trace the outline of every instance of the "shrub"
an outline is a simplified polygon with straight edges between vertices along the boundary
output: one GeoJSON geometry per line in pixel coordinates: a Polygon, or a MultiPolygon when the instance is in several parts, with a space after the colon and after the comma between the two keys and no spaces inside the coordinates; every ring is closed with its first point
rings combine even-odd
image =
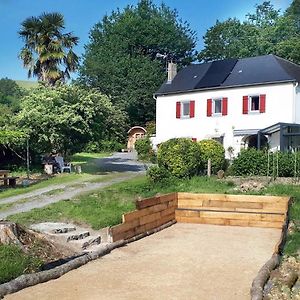
{"type": "Polygon", "coordinates": [[[214,140],[210,139],[211,140],[202,140],[198,143],[200,148],[201,160],[201,167],[204,172],[207,168],[207,165],[208,159],[212,159],[211,160],[212,173],[216,174],[219,170],[224,168],[225,166],[225,151],[221,143],[218,142],[214,140]]]}
{"type": "Polygon", "coordinates": [[[90,142],[85,146],[84,152],[92,153],[101,152],[120,151],[125,148],[125,146],[117,141],[115,140],[101,140],[103,141],[94,142],[96,141],[90,142]]]}
{"type": "Polygon", "coordinates": [[[137,152],[139,157],[147,157],[152,149],[151,142],[148,136],[145,136],[144,138],[136,140],[135,145],[135,149],[137,152]]]}
{"type": "Polygon", "coordinates": [[[161,144],[158,150],[157,157],[158,165],[160,168],[164,168],[168,171],[174,176],[179,178],[186,177],[190,177],[194,175],[198,174],[200,166],[200,152],[199,145],[189,139],[183,138],[175,138],[167,141],[161,144]]]}
{"type": "Polygon", "coordinates": [[[267,154],[265,151],[257,150],[253,148],[249,148],[247,149],[241,150],[241,151],[238,155],[238,157],[234,159],[232,166],[232,171],[233,175],[239,176],[243,176],[248,175],[246,176],[257,175],[267,175],[267,154]]]}
{"type": "MultiPolygon", "coordinates": [[[[246,176],[257,175],[264,176],[268,175],[277,177],[277,172],[279,177],[293,177],[295,172],[295,154],[292,153],[282,152],[269,153],[269,168],[268,165],[268,155],[267,151],[257,150],[253,148],[248,148],[250,149],[242,150],[236,159],[234,159],[232,166],[232,174],[238,176],[246,176]]],[[[300,154],[297,152],[296,165],[297,175],[299,175],[300,164],[300,154]]]]}
{"type": "Polygon", "coordinates": [[[162,167],[156,165],[151,167],[150,167],[147,172],[147,176],[150,182],[153,183],[160,183],[164,182],[172,177],[171,173],[166,169],[162,167]]]}

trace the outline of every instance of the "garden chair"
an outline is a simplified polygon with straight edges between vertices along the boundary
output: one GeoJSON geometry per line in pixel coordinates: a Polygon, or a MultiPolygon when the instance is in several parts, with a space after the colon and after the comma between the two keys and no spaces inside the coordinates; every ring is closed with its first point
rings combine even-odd
{"type": "Polygon", "coordinates": [[[56,155],[55,160],[59,166],[59,169],[60,173],[66,172],[64,171],[66,170],[69,174],[71,171],[71,164],[69,163],[66,164],[64,161],[63,157],[61,156],[57,156],[56,155]]]}

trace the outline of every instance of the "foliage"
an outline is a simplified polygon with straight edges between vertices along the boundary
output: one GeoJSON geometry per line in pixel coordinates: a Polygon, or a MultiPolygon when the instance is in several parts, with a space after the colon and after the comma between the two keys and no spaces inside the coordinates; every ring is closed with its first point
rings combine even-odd
{"type": "Polygon", "coordinates": [[[207,165],[208,159],[211,159],[211,167],[212,173],[216,174],[218,171],[224,168],[225,160],[225,151],[223,145],[218,142],[214,140],[210,139],[208,140],[202,140],[198,143],[200,148],[202,169],[207,171],[207,165]]]}
{"type": "Polygon", "coordinates": [[[296,63],[300,63],[300,39],[299,0],[294,0],[285,13],[280,15],[280,11],[275,9],[270,1],[266,1],[261,4],[256,6],[256,12],[247,14],[244,22],[230,18],[222,22],[217,21],[215,25],[208,29],[204,37],[204,48],[199,54],[198,59],[201,61],[209,61],[228,58],[239,58],[270,54],[275,54],[292,61],[296,63]]]}
{"type": "Polygon", "coordinates": [[[24,67],[28,69],[28,77],[35,76],[40,80],[48,84],[53,85],[59,80],[65,81],[63,80],[70,78],[70,72],[73,72],[77,69],[79,60],[77,56],[73,51],[73,47],[77,45],[79,39],[71,34],[73,33],[64,33],[62,32],[65,27],[63,14],[55,13],[44,13],[37,17],[30,17],[23,21],[19,33],[20,37],[24,40],[25,44],[20,53],[19,56],[23,61],[24,67]],[[60,70],[62,66],[64,69],[60,70]]]}
{"type": "Polygon", "coordinates": [[[26,93],[16,84],[16,82],[10,79],[6,78],[2,78],[1,80],[0,78],[0,127],[3,128],[10,128],[11,122],[11,116],[16,112],[19,110],[20,102],[21,97],[26,93]]]}
{"type": "Polygon", "coordinates": [[[0,144],[2,145],[9,146],[13,146],[24,145],[26,140],[27,136],[24,132],[19,131],[5,130],[1,130],[0,133],[0,144]]]}
{"type": "Polygon", "coordinates": [[[167,141],[161,144],[158,150],[157,159],[158,157],[158,166],[167,170],[174,176],[179,178],[186,177],[190,177],[198,174],[201,163],[201,155],[199,145],[195,143],[189,139],[183,138],[175,138],[167,141]]]}
{"type": "Polygon", "coordinates": [[[18,114],[15,119],[17,126],[27,132],[30,137],[30,145],[32,149],[39,153],[48,153],[54,150],[66,154],[74,153],[82,149],[88,141],[107,139],[112,139],[121,140],[123,136],[123,130],[125,123],[125,118],[123,113],[112,105],[108,97],[104,96],[94,89],[85,89],[79,86],[58,85],[54,87],[41,86],[33,90],[26,96],[22,99],[21,110],[18,114]]]}
{"type": "Polygon", "coordinates": [[[98,88],[105,94],[110,95],[113,103],[122,109],[126,110],[130,120],[130,125],[143,125],[148,121],[154,120],[155,114],[155,102],[152,96],[165,78],[165,60],[159,60],[156,54],[165,54],[170,59],[176,60],[180,65],[185,65],[194,60],[196,36],[187,23],[180,20],[176,11],[172,10],[165,5],[156,6],[149,0],[140,0],[136,6],[128,6],[122,11],[118,10],[103,18],[101,22],[95,25],[90,34],[90,41],[86,48],[82,67],[80,71],[80,81],[90,86],[98,88]]]}
{"type": "Polygon", "coordinates": [[[146,121],[146,126],[145,128],[148,135],[150,136],[156,133],[156,122],[154,121],[148,121],[147,123],[146,121]]]}
{"type": "Polygon", "coordinates": [[[288,177],[299,176],[300,172],[300,152],[296,153],[298,154],[283,152],[268,153],[263,150],[257,150],[253,148],[248,148],[250,149],[242,150],[236,159],[234,159],[231,169],[232,174],[238,176],[250,176],[254,175],[280,177],[288,177]],[[295,171],[295,157],[296,159],[296,174],[295,171]]]}
{"type": "Polygon", "coordinates": [[[12,112],[13,112],[17,111],[19,107],[19,103],[20,99],[24,93],[24,92],[16,83],[16,82],[10,79],[6,78],[1,78],[0,81],[0,104],[11,108],[12,112]]]}
{"type": "Polygon", "coordinates": [[[41,264],[40,260],[30,255],[24,253],[18,246],[12,245],[0,245],[0,284],[1,284],[19,276],[25,273],[29,273],[38,270],[41,264]]]}
{"type": "Polygon", "coordinates": [[[140,159],[143,159],[143,157],[148,157],[152,149],[152,145],[149,136],[144,136],[146,137],[136,140],[135,145],[135,149],[137,152],[140,159]]]}
{"type": "Polygon", "coordinates": [[[88,143],[85,147],[85,151],[90,153],[101,152],[101,151],[110,152],[120,151],[125,148],[125,145],[116,140],[112,139],[114,140],[107,140],[93,141],[88,143]]]}
{"type": "Polygon", "coordinates": [[[171,180],[174,178],[170,172],[166,169],[165,168],[154,165],[155,166],[151,166],[147,171],[147,177],[150,183],[155,184],[159,183],[160,184],[167,182],[169,182],[170,178],[171,180]]]}

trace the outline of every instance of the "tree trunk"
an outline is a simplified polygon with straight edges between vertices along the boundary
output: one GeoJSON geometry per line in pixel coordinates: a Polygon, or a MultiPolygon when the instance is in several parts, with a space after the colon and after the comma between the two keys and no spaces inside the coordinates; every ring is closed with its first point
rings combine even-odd
{"type": "Polygon", "coordinates": [[[19,240],[20,231],[16,223],[14,223],[6,221],[0,221],[0,244],[6,245],[10,244],[14,244],[20,246],[22,246],[22,244],[19,240]]]}

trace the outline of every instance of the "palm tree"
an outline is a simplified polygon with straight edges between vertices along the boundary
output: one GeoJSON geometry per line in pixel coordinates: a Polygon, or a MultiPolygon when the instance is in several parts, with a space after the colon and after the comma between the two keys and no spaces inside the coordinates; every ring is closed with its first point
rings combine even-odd
{"type": "Polygon", "coordinates": [[[38,17],[30,17],[23,21],[19,33],[20,37],[24,40],[25,44],[20,53],[19,56],[23,61],[24,67],[28,69],[28,77],[36,76],[40,80],[50,85],[54,85],[59,80],[64,81],[70,77],[70,72],[74,72],[78,68],[79,62],[79,57],[71,50],[78,42],[78,37],[73,36],[72,33],[63,33],[62,30],[65,29],[63,15],[56,13],[45,13],[38,17]]]}

